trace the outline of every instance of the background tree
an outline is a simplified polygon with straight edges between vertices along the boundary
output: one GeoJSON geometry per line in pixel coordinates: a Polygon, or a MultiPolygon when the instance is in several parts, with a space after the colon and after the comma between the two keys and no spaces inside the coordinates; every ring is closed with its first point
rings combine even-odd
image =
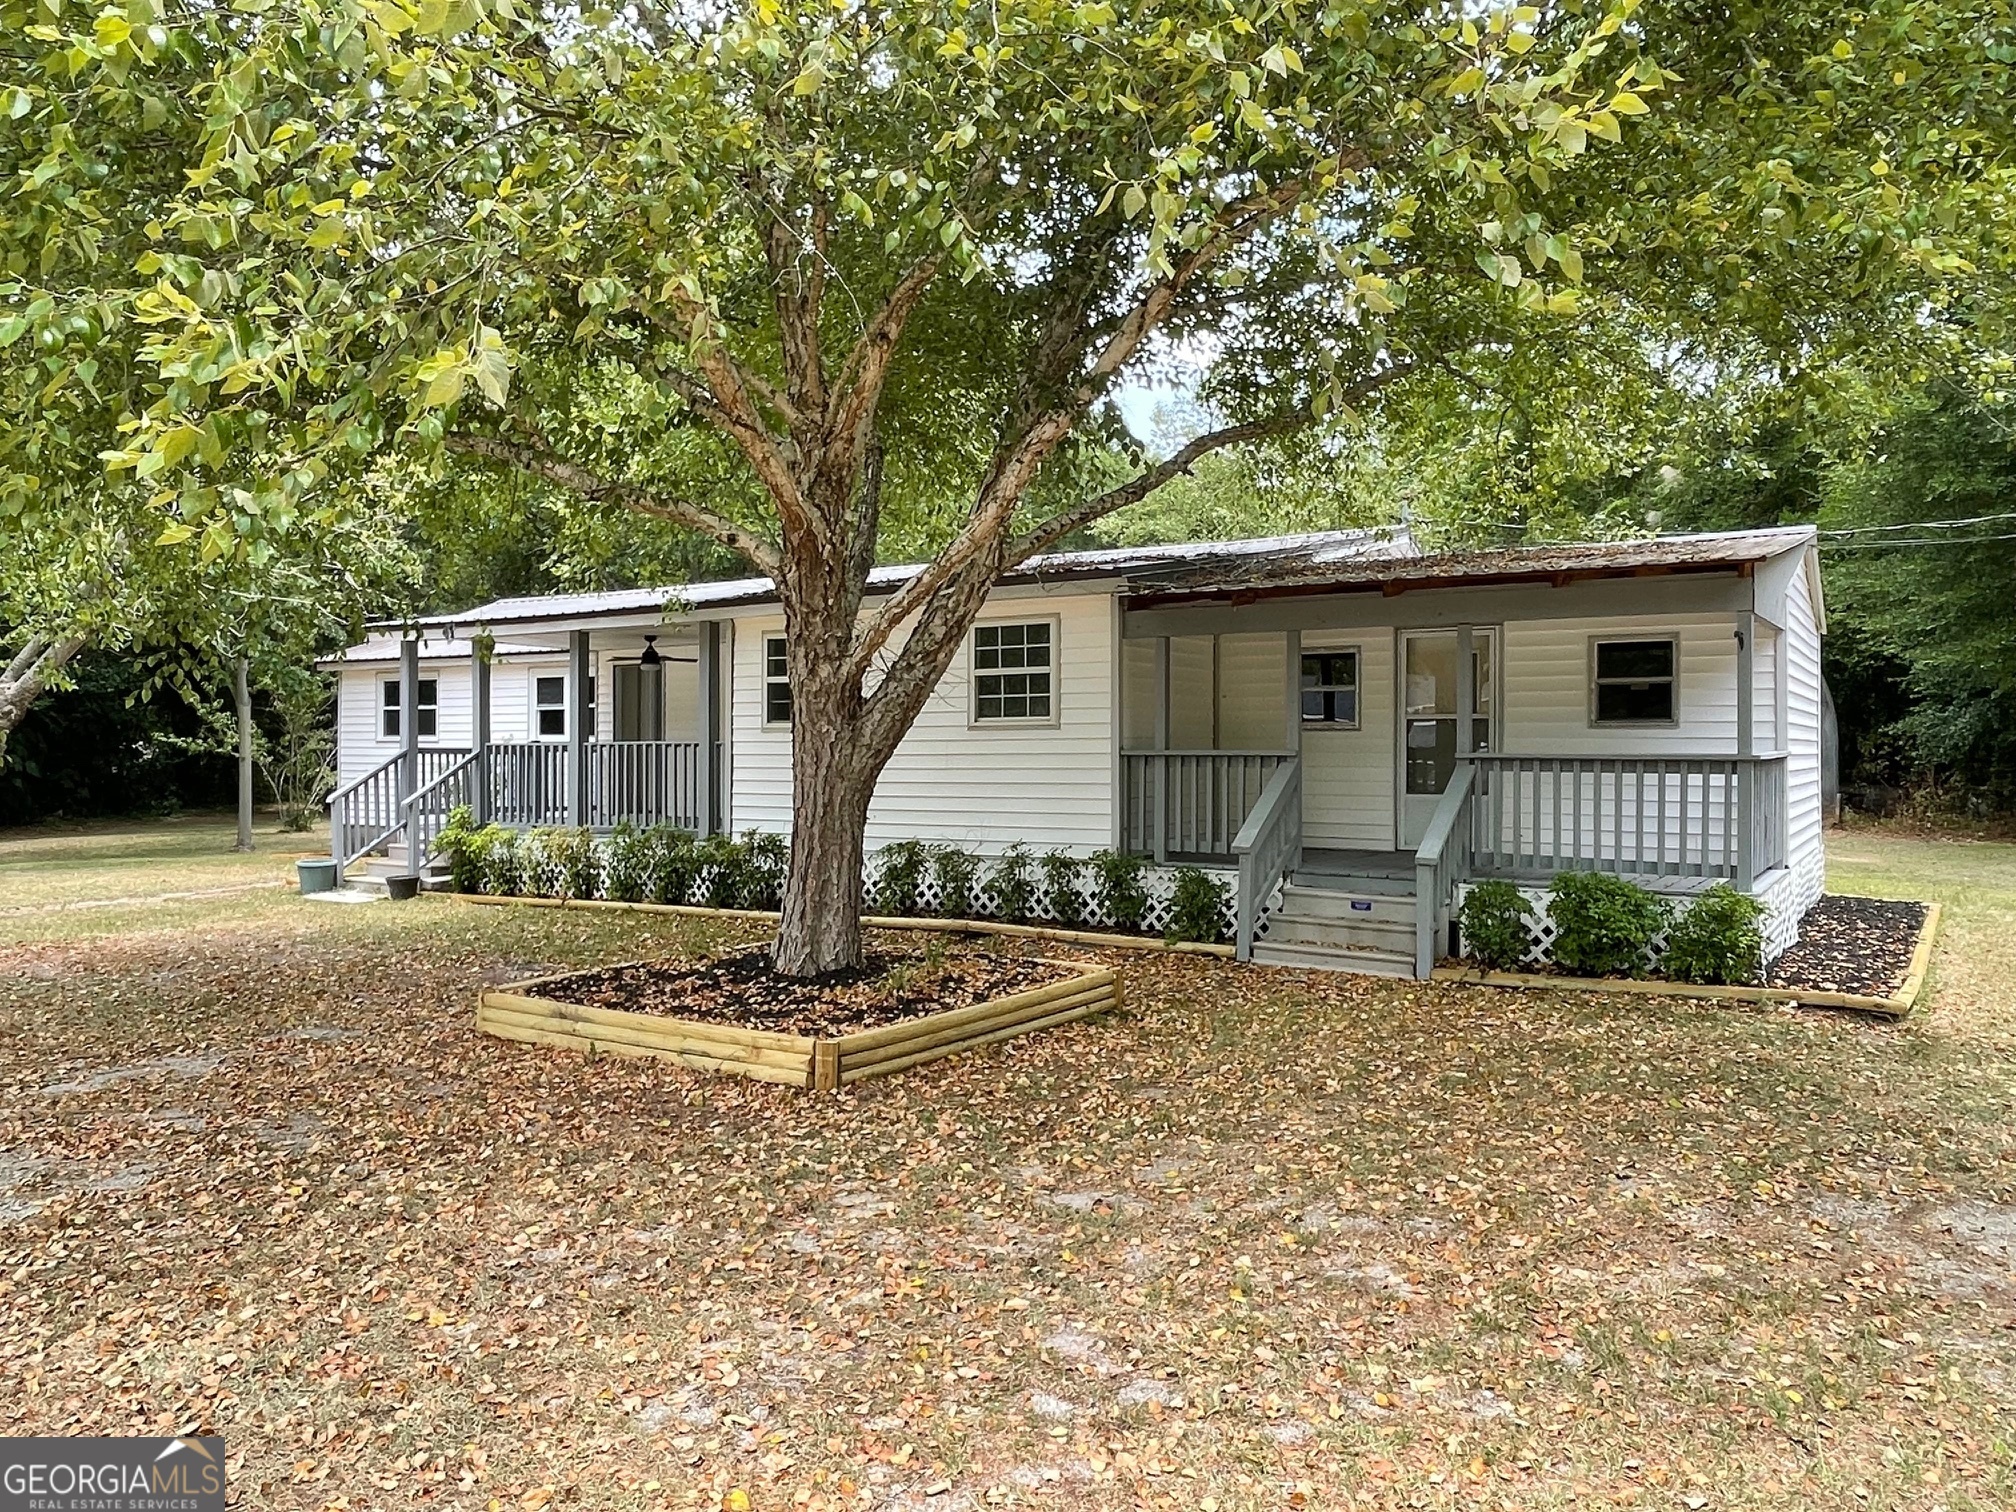
{"type": "Polygon", "coordinates": [[[794,686],[794,855],[776,953],[787,972],[820,972],[857,961],[862,827],[875,780],[1001,573],[1152,492],[1208,455],[1380,402],[1408,378],[1433,372],[1488,387],[1539,350],[1651,349],[1665,365],[1825,364],[1875,341],[1901,352],[1937,336],[2006,215],[2005,15],[1994,5],[1893,1],[1851,16],[1813,3],[1730,13],[1626,1],[1490,11],[1410,4],[1167,3],[1149,6],[917,3],[591,9],[309,0],[285,9],[164,17],[157,30],[65,39],[100,48],[102,88],[125,93],[186,40],[209,55],[202,162],[139,269],[157,281],[133,305],[156,329],[157,394],[115,460],[124,475],[177,484],[180,518],[205,537],[300,513],[347,459],[391,447],[480,459],[696,532],[777,579],[794,686]],[[1204,395],[1228,421],[1112,486],[1085,487],[1109,462],[1111,390],[1172,346],[1209,339],[1217,353],[1204,395]],[[866,602],[865,573],[892,540],[929,543],[930,563],[884,603],[866,602]],[[221,481],[240,456],[277,458],[253,483],[221,481]]]}

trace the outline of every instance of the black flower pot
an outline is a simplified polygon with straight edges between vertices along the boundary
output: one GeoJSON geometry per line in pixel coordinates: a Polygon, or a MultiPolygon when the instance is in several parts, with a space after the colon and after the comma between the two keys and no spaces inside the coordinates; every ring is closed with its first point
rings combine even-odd
{"type": "Polygon", "coordinates": [[[388,896],[392,901],[408,901],[417,897],[421,879],[417,876],[392,876],[385,879],[388,896]]]}

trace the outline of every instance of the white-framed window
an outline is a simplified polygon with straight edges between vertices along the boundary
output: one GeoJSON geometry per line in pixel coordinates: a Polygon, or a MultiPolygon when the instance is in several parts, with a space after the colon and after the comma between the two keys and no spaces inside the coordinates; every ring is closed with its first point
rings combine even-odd
{"type": "Polygon", "coordinates": [[[1051,618],[1030,621],[986,623],[974,626],[971,639],[972,722],[976,724],[1053,724],[1057,716],[1056,680],[1057,621],[1051,618]]]}
{"type": "MultiPolygon", "coordinates": [[[[566,677],[562,675],[541,675],[534,678],[534,732],[538,739],[567,739],[566,677]]],[[[596,678],[592,675],[587,679],[585,717],[589,738],[593,739],[596,726],[596,678]]]]}
{"type": "Polygon", "coordinates": [[[1669,726],[1677,724],[1678,638],[1670,635],[1638,638],[1594,638],[1591,643],[1590,724],[1597,726],[1669,726]]]}
{"type": "Polygon", "coordinates": [[[1300,676],[1301,720],[1306,727],[1354,729],[1359,728],[1359,652],[1356,648],[1304,652],[1301,657],[1300,676]]]}
{"type": "MultiPolygon", "coordinates": [[[[416,723],[419,739],[435,738],[438,730],[438,680],[433,678],[420,678],[417,683],[416,723]]],[[[402,698],[399,678],[381,680],[381,739],[396,740],[401,737],[402,698]]]]}
{"type": "Polygon", "coordinates": [[[789,681],[786,642],[782,634],[765,635],[762,640],[763,670],[763,721],[766,726],[789,726],[792,721],[792,691],[789,681]]]}

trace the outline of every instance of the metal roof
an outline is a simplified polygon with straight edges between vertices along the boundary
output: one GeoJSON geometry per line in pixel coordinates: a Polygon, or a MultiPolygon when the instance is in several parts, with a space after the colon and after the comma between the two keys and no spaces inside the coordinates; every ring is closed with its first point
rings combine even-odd
{"type": "Polygon", "coordinates": [[[1739,570],[1813,543],[1817,534],[1811,525],[1645,538],[1634,540],[1522,546],[1393,557],[1272,557],[1241,562],[1217,561],[1184,564],[1152,577],[1137,573],[1129,584],[1133,596],[1158,598],[1296,593],[1376,587],[1395,589],[1699,571],[1739,570]]]}
{"type": "MultiPolygon", "coordinates": [[[[363,642],[334,655],[319,659],[316,666],[326,669],[351,664],[394,663],[398,661],[403,637],[394,633],[372,634],[363,642]]],[[[422,662],[466,659],[473,654],[473,644],[466,638],[438,635],[422,637],[419,656],[422,662]]],[[[499,641],[492,646],[492,658],[530,656],[553,657],[560,654],[553,647],[499,641]]]]}
{"type": "MultiPolygon", "coordinates": [[[[1004,578],[1005,584],[1110,579],[1120,588],[1136,575],[1207,563],[1316,562],[1407,557],[1419,554],[1409,534],[1402,527],[1376,527],[1230,541],[1110,548],[1036,556],[1004,578]]],[[[505,598],[452,614],[423,617],[410,622],[382,621],[380,628],[466,627],[700,611],[775,601],[777,592],[769,577],[756,577],[674,586],[505,598]]],[[[924,569],[922,563],[875,567],[868,576],[869,591],[891,591],[924,569]]]]}
{"type": "MultiPolygon", "coordinates": [[[[1509,547],[1423,554],[1403,527],[1381,527],[1226,541],[1099,549],[1038,556],[1003,578],[1003,584],[1086,583],[1138,598],[1297,593],[1370,587],[1398,588],[1690,571],[1738,570],[1814,542],[1814,528],[1798,526],[1626,540],[1509,547]]],[[[755,577],[675,586],[506,598],[451,614],[380,624],[389,645],[405,629],[456,631],[628,617],[662,618],[776,601],[772,580],[755,577]]],[[[918,563],[874,568],[869,577],[870,592],[889,592],[923,569],[918,563]]],[[[345,660],[386,660],[395,654],[352,648],[345,660]]],[[[551,648],[525,645],[504,654],[540,652],[551,648]]]]}

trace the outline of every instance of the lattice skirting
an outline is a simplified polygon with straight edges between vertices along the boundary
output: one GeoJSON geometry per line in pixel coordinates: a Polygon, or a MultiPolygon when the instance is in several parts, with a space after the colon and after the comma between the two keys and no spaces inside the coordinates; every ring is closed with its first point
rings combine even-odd
{"type": "MultiPolygon", "coordinates": [[[[1767,910],[1761,922],[1764,935],[1764,961],[1767,966],[1797,941],[1800,920],[1821,894],[1821,865],[1817,859],[1798,868],[1781,870],[1767,878],[1756,894],[1767,910]]],[[[1534,940],[1520,964],[1537,967],[1548,963],[1556,930],[1547,910],[1549,894],[1545,886],[1521,885],[1518,889],[1534,907],[1528,925],[1534,940]]],[[[1652,942],[1651,955],[1655,970],[1667,945],[1664,930],[1652,942]]],[[[1465,882],[1458,888],[1457,908],[1474,884],[1465,882]]],[[[1687,898],[1676,899],[1681,910],[1687,905],[1687,898]]]]}
{"type": "MultiPolygon", "coordinates": [[[[1032,865],[1030,874],[1032,893],[1026,917],[1033,922],[1058,923],[1095,930],[1121,927],[1099,895],[1097,882],[1088,865],[1080,868],[1073,906],[1060,907],[1048,894],[1040,867],[1032,865]]],[[[1145,932],[1159,934],[1168,926],[1178,867],[1145,865],[1140,882],[1148,900],[1140,927],[1145,932]]],[[[1004,913],[988,876],[999,856],[985,856],[961,916],[983,919],[1001,919],[1004,913]]],[[[1221,924],[1227,940],[1237,934],[1238,878],[1236,868],[1198,867],[1226,890],[1221,924]]],[[[918,881],[916,913],[928,916],[943,912],[944,901],[938,881],[928,873],[918,881]]],[[[865,866],[868,905],[873,910],[885,852],[871,853],[865,866]]]]}

